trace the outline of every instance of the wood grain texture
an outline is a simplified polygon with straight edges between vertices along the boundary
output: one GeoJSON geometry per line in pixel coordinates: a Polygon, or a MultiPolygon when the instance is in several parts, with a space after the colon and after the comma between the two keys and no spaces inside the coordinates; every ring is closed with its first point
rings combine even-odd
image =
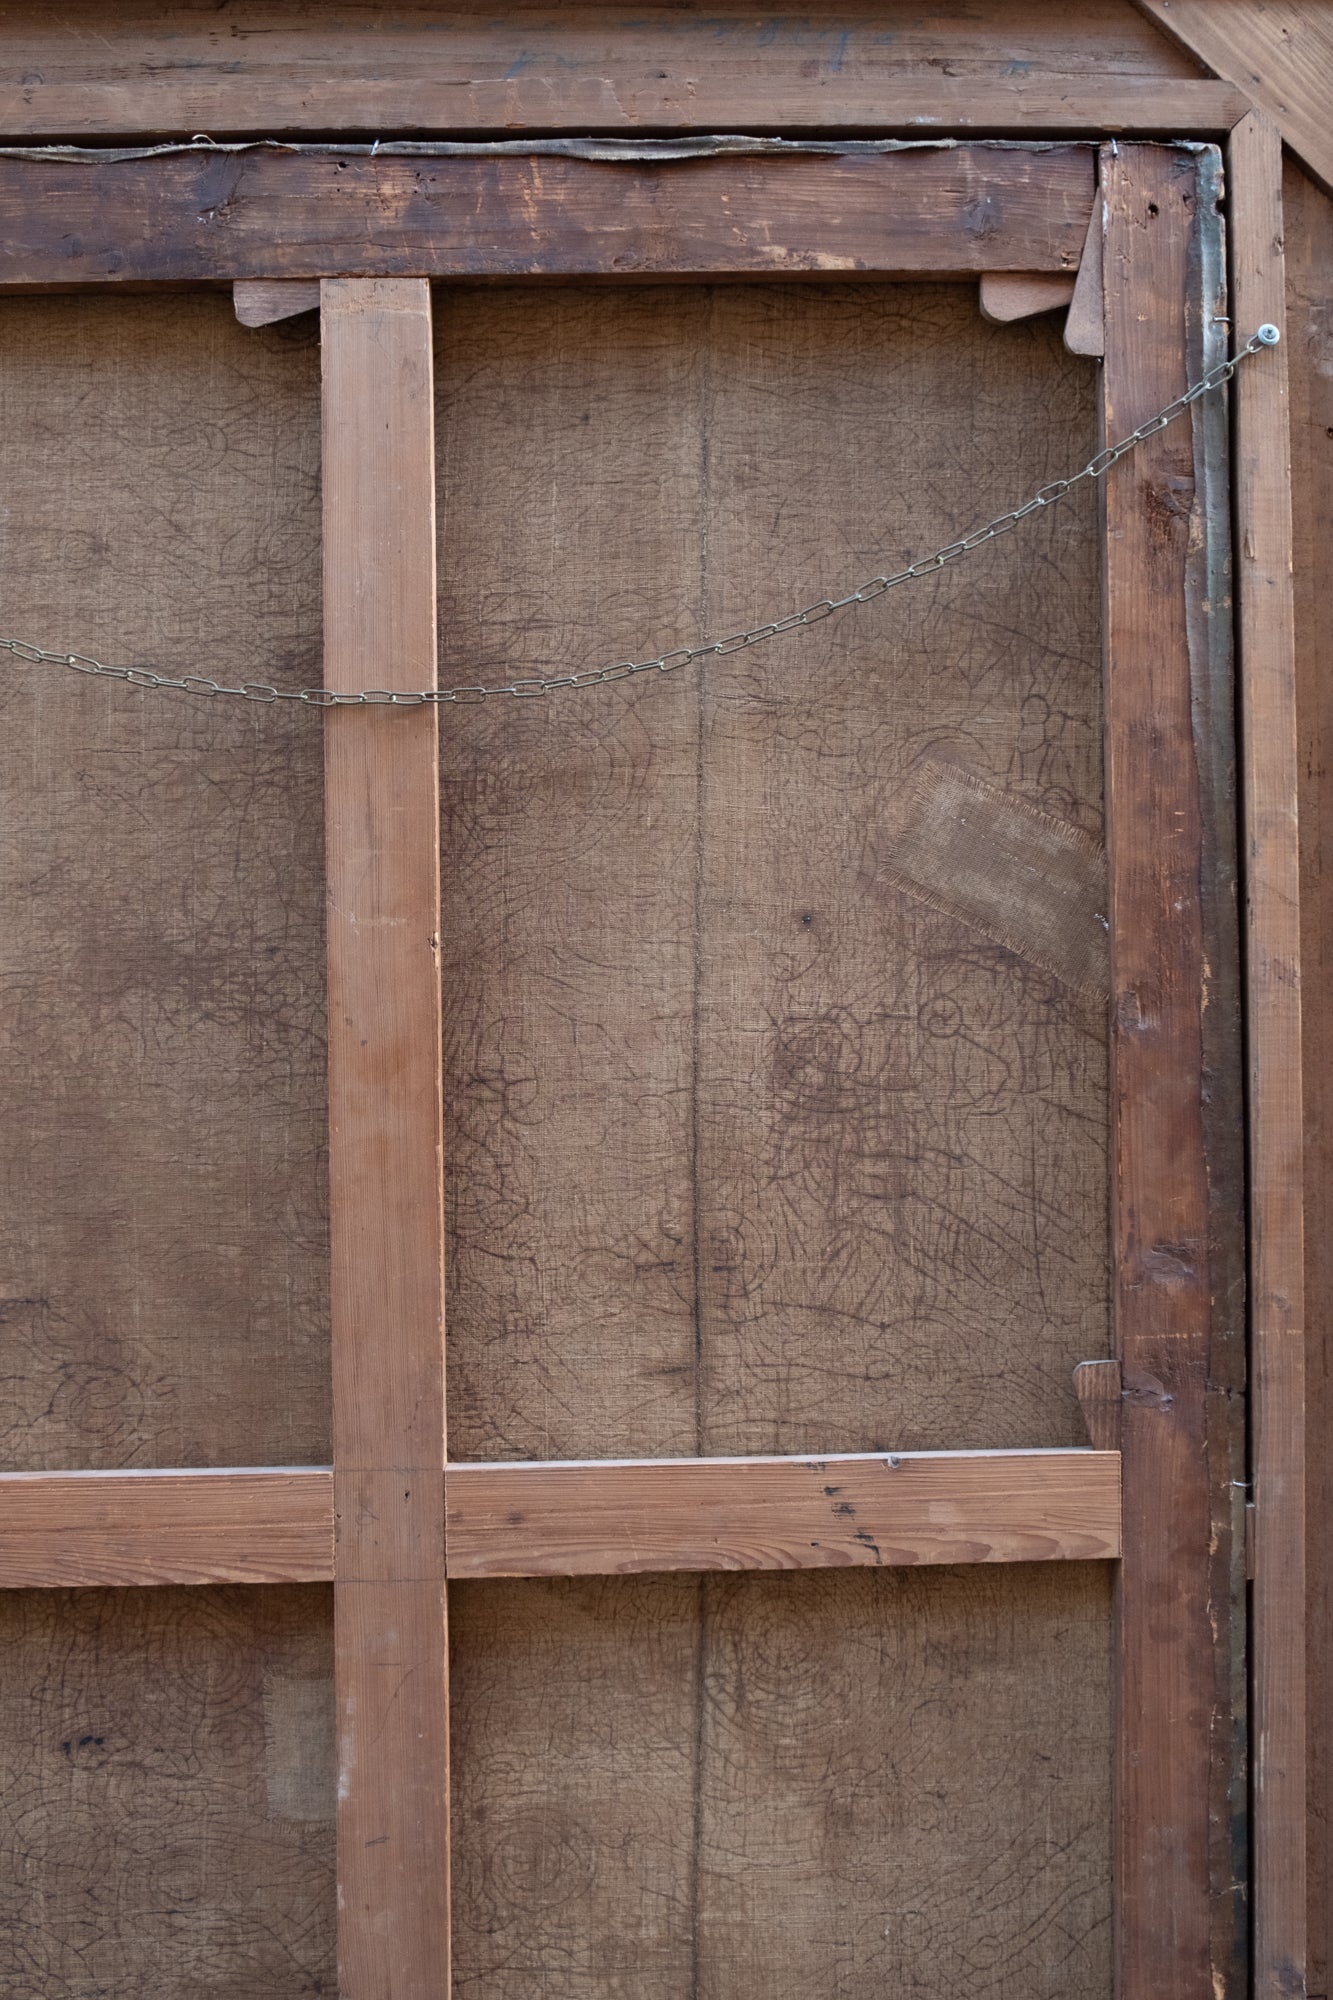
{"type": "MultiPolygon", "coordinates": [[[[1175,427],[1122,463],[1106,482],[1107,754],[1113,992],[1113,1213],[1117,1334],[1123,1373],[1124,1549],[1119,1592],[1118,1942],[1120,1990],[1128,2000],[1203,2000],[1235,1989],[1235,1863],[1228,1813],[1234,1745],[1233,1584],[1226,1501],[1235,1439],[1224,1418],[1235,1399],[1236,1276],[1225,1246],[1236,1239],[1237,1105],[1219,1117],[1212,1104],[1216,1084],[1234,1076],[1235,946],[1216,910],[1235,874],[1216,824],[1230,774],[1225,751],[1229,641],[1202,614],[1223,595],[1195,565],[1198,551],[1226,534],[1225,490],[1214,490],[1207,435],[1175,427]]],[[[1215,158],[1131,145],[1104,152],[1106,349],[1104,432],[1119,437],[1180,390],[1196,367],[1220,305],[1209,245],[1217,246],[1215,158]]]]}
{"type": "MultiPolygon", "coordinates": [[[[438,731],[435,709],[336,712],[326,720],[326,822],[328,863],[330,1200],[336,1537],[335,1652],[339,1723],[339,1983],[344,2000],[432,2000],[448,1981],[448,1719],[443,1517],[444,1402],[438,731]]],[[[322,294],[325,684],[340,690],[394,682],[427,687],[435,677],[434,449],[430,297],[425,280],[326,283],[322,294]]]]}
{"type": "MultiPolygon", "coordinates": [[[[897,806],[919,773],[966,773],[1095,837],[1100,831],[1101,727],[1093,515],[1073,510],[889,605],[677,681],[452,713],[442,735],[445,852],[446,1108],[449,1135],[451,1456],[455,1459],[681,1456],[1082,1445],[1072,1367],[1107,1348],[1105,1005],[892,882],[897,806]]],[[[444,674],[547,673],[720,629],[877,568],[888,552],[932,548],[1093,451],[1092,369],[1064,355],[1056,323],[989,328],[967,288],[455,293],[438,302],[444,674]]]]}
{"type": "Polygon", "coordinates": [[[454,1584],[451,1588],[456,1795],[455,1990],[467,2000],[609,2000],[734,2000],[881,2000],[885,1994],[1025,2000],[1110,2000],[1108,1568],[1076,1565],[454,1584]]]}
{"type": "MultiPolygon", "coordinates": [[[[1211,1511],[1208,1588],[1213,1639],[1213,1700],[1209,1815],[1214,1987],[1244,1994],[1249,1954],[1249,1655],[1249,1603],[1245,1514],[1248,1475],[1246,1190],[1243,1136],[1245,1100],[1236,719],[1237,700],[1230,416],[1225,397],[1213,397],[1191,415],[1195,526],[1189,538],[1185,576],[1191,712],[1201,811],[1200,912],[1205,986],[1200,1014],[1203,1140],[1209,1199],[1209,1279],[1211,1292],[1205,1444],[1211,1511]]],[[[1231,341],[1225,219],[1225,168],[1218,148],[1196,155],[1198,181],[1185,320],[1187,367],[1192,378],[1224,359],[1231,341]]]]}
{"type": "Polygon", "coordinates": [[[1306,1318],[1308,1850],[1308,1982],[1311,1995],[1328,1995],[1333,1877],[1333,1737],[1326,1720],[1333,1711],[1333,1565],[1327,1524],[1333,1519],[1333,1348],[1333,1233],[1326,1227],[1325,1210],[1333,1173],[1333,1013],[1326,996],[1333,992],[1333,859],[1330,785],[1333,781],[1333,624],[1325,614],[1325,583],[1333,536],[1333,322],[1326,274],[1333,268],[1333,201],[1291,164],[1284,174],[1284,225],[1291,418],[1297,709],[1300,737],[1301,926],[1306,1318]]]}
{"type": "Polygon", "coordinates": [[[333,1497],[331,1473],[324,1469],[263,1468],[220,1471],[176,1471],[0,1474],[0,1588],[329,1581],[333,1573],[333,1497]]]}
{"type": "Polygon", "coordinates": [[[451,1466],[445,1481],[450,1578],[619,1574],[675,1570],[785,1569],[988,1561],[1097,1560],[1119,1555],[1119,1458],[1115,1452],[841,1455],[820,1459],[718,1459],[451,1466]]]}
{"type": "Polygon", "coordinates": [[[156,1999],[305,2000],[334,1992],[333,1724],[331,1594],[327,1587],[261,1589],[22,1591],[0,1593],[0,1647],[6,1664],[0,1691],[0,1985],[9,2000],[78,2000],[143,1993],[156,1999]]]}
{"type": "MultiPolygon", "coordinates": [[[[0,1319],[3,1323],[1,1462],[8,1470],[328,1463],[330,1458],[321,742],[308,716],[135,691],[9,661],[0,670],[0,788],[3,792],[0,1085],[0,1319]]],[[[308,328],[240,329],[224,296],[0,301],[0,405],[9,492],[0,526],[0,629],[127,660],[235,678],[317,680],[320,672],[318,347],[308,328]]]]}
{"type": "Polygon", "coordinates": [[[1333,138],[1327,110],[1333,95],[1333,19],[1324,0],[1136,0],[1144,12],[1212,72],[1232,85],[1278,125],[1283,140],[1327,191],[1333,191],[1333,138]]]}
{"type": "MultiPolygon", "coordinates": [[[[444,1477],[450,1575],[466,1578],[947,1562],[1105,1559],[1119,1551],[1119,1470],[1114,1450],[1093,1452],[861,1455],[806,1459],[511,1463],[451,1466],[444,1477]]],[[[216,1471],[0,1474],[0,1588],[328,1581],[333,1578],[334,1480],[330,1469],[259,1468],[216,1471]]]]}
{"type": "MultiPolygon", "coordinates": [[[[1299,786],[1292,564],[1291,466],[1286,349],[1280,346],[1237,381],[1236,467],[1245,893],[1248,982],[1254,1638],[1255,1990],[1259,2000],[1306,1990],[1305,1378],[1299,786]]],[[[1277,126],[1257,113],[1236,128],[1230,148],[1234,315],[1240,326],[1285,322],[1281,141],[1277,126]]]]}
{"type": "Polygon", "coordinates": [[[193,0],[76,0],[50,21],[12,4],[5,12],[3,50],[4,129],[17,136],[302,132],[376,135],[391,130],[446,134],[662,130],[997,129],[1024,135],[1050,129],[1167,130],[1181,136],[1228,129],[1239,114],[1236,91],[1200,79],[1201,68],[1123,0],[1095,0],[1074,10],[1056,0],[976,0],[923,13],[899,0],[850,0],[835,12],[723,15],[707,6],[517,5],[490,16],[403,0],[372,12],[342,0],[320,7],[317,29],[297,0],[234,0],[223,15],[193,0]]]}
{"type": "Polygon", "coordinates": [[[1094,156],[1086,145],[1056,145],[1033,151],[976,144],[875,155],[723,158],[649,166],[537,157],[423,159],[251,152],[232,155],[183,154],[111,163],[0,159],[0,231],[6,244],[5,285],[384,276],[746,275],[931,273],[960,275],[994,269],[1076,271],[1093,193],[1094,156]]]}

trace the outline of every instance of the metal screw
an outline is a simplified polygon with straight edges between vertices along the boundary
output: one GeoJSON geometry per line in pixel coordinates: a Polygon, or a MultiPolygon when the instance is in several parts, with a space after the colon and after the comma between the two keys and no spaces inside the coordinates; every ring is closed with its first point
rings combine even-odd
{"type": "Polygon", "coordinates": [[[1265,346],[1276,346],[1279,342],[1281,337],[1278,327],[1271,323],[1264,323],[1257,328],[1255,338],[1265,346]]]}

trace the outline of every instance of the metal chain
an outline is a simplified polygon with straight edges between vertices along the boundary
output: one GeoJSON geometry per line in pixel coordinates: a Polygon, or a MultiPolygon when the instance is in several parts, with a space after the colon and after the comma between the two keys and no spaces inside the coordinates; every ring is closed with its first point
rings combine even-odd
{"type": "Polygon", "coordinates": [[[169,690],[209,696],[232,696],[255,702],[294,701],[313,708],[377,705],[417,706],[476,703],[498,696],[533,697],[559,690],[601,687],[648,672],[669,673],[706,658],[723,657],[780,635],[809,626],[837,612],[870,601],[897,586],[930,574],[1015,529],[1023,520],[1060,501],[1080,485],[1100,479],[1139,444],[1166,428],[1201,398],[1229,380],[1245,359],[1280,340],[1278,328],[1264,323],[1240,349],[1187,388],[1181,395],[1119,442],[1104,448],[1077,473],[1046,485],[1022,505],[897,572],[878,576],[840,598],[827,599],[754,628],[694,646],[677,648],[643,660],[627,661],[553,677],[521,679],[489,686],[463,686],[407,692],[378,689],[344,692],[323,688],[291,689],[248,681],[232,686],[201,676],[170,677],[141,667],[112,667],[81,654],[51,651],[22,640],[0,637],[0,649],[27,663],[62,665],[80,673],[116,680],[144,690],[169,690]]]}

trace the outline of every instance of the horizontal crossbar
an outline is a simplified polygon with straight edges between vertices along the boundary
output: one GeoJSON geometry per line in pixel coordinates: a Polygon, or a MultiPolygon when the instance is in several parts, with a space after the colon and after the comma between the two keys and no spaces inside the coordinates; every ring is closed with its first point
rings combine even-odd
{"type": "Polygon", "coordinates": [[[119,160],[0,157],[0,222],[6,287],[359,276],[519,278],[585,276],[617,278],[972,276],[984,271],[1077,271],[1095,192],[1095,150],[1077,143],[1030,149],[974,143],[859,156],[720,157],[656,164],[609,164],[564,157],[436,158],[273,152],[191,153],[119,160]]]}
{"type": "Polygon", "coordinates": [[[493,44],[451,63],[436,37],[431,62],[387,66],[327,58],[313,90],[297,62],[268,54],[260,64],[231,61],[232,43],[211,61],[202,34],[192,59],[162,64],[152,43],[137,74],[134,47],[109,57],[100,37],[91,58],[80,36],[70,35],[35,75],[16,65],[7,76],[6,131],[16,139],[76,138],[88,145],[136,139],[146,131],[183,140],[202,130],[218,138],[262,132],[375,138],[394,130],[455,138],[485,131],[507,135],[524,130],[573,135],[740,131],[820,134],[859,131],[910,136],[952,132],[1009,136],[1020,140],[1085,134],[1172,138],[1222,138],[1252,106],[1250,94],[1211,77],[1046,74],[1017,63],[1011,73],[896,71],[891,65],[784,63],[777,51],[762,64],[752,53],[701,62],[680,51],[670,73],[664,71],[660,29],[643,22],[638,46],[623,15],[601,60],[569,60],[576,41],[554,58],[495,66],[493,44]]]}
{"type": "Polygon", "coordinates": [[[446,1530],[450,1576],[467,1577],[868,1566],[1107,1558],[1119,1555],[1120,1454],[1082,1450],[917,1453],[726,1459],[470,1465],[450,1469],[446,1483],[446,1530]]]}
{"type": "Polygon", "coordinates": [[[321,1581],[333,1575],[333,1478],[328,1468],[32,1472],[0,1474],[0,1588],[321,1581]]]}
{"type": "MultiPolygon", "coordinates": [[[[445,1472],[448,1574],[454,1578],[1104,1559],[1120,1553],[1120,1458],[1118,1452],[1083,1449],[685,1460],[458,1464],[445,1472]]],[[[329,1468],[274,1468],[0,1474],[0,1588],[321,1581],[335,1578],[333,1476],[329,1468]]]]}

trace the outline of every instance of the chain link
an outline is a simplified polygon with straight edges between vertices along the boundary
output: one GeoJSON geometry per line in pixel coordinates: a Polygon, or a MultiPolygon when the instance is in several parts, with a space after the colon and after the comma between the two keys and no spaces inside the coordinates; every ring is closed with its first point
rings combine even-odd
{"type": "Polygon", "coordinates": [[[22,640],[0,637],[0,649],[26,663],[60,665],[87,675],[116,680],[143,690],[167,690],[209,696],[231,696],[254,702],[293,701],[312,708],[385,705],[404,707],[476,703],[500,696],[529,699],[559,690],[599,688],[645,673],[670,673],[704,659],[724,657],[788,632],[808,627],[842,610],[871,601],[899,585],[938,572],[951,563],[1014,530],[1024,520],[1061,501],[1082,484],[1097,481],[1141,443],[1166,428],[1204,396],[1229,381],[1244,360],[1279,341],[1278,328],[1266,323],[1239,349],[1126,437],[1102,450],[1078,472],[1044,486],[1025,503],[896,572],[877,576],[842,597],[830,598],[742,632],[636,661],[626,661],[552,677],[518,679],[503,683],[406,692],[381,689],[341,692],[324,688],[290,689],[253,681],[230,685],[202,676],[171,677],[139,666],[116,667],[77,653],[52,651],[22,640]]]}

